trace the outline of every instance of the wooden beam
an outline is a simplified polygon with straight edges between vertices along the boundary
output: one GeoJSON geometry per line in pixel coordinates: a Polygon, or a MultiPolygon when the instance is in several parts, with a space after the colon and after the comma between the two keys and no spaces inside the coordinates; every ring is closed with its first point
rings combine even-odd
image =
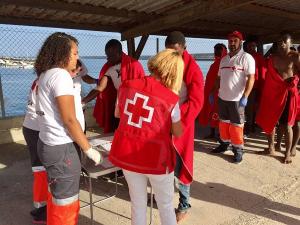
{"type": "Polygon", "coordinates": [[[181,26],[184,27],[188,27],[193,29],[206,28],[214,28],[214,30],[223,29],[225,29],[229,31],[237,29],[238,30],[243,30],[256,31],[264,31],[273,32],[277,30],[277,29],[271,26],[263,26],[260,24],[253,25],[248,23],[241,23],[238,21],[234,21],[228,22],[223,21],[209,20],[201,19],[181,26]]]}
{"type": "Polygon", "coordinates": [[[128,18],[142,18],[144,19],[152,16],[145,13],[141,13],[133,11],[130,11],[123,9],[108,8],[101,6],[94,6],[90,4],[69,3],[60,1],[46,0],[1,0],[0,5],[13,5],[21,7],[40,8],[38,9],[50,10],[63,11],[74,12],[84,14],[102,15],[107,16],[113,17],[128,18]]]}
{"type": "Polygon", "coordinates": [[[300,14],[295,12],[285,11],[287,10],[279,9],[262,5],[253,3],[243,7],[243,10],[261,14],[269,15],[275,17],[279,17],[297,21],[298,23],[300,19],[300,14]]]}
{"type": "Polygon", "coordinates": [[[142,36],[142,37],[139,43],[134,55],[136,59],[140,59],[139,58],[141,54],[148,39],[149,35],[146,35],[142,36]]]}
{"type": "Polygon", "coordinates": [[[127,39],[127,45],[128,55],[132,57],[135,57],[135,42],[134,38],[131,38],[127,39]]]}
{"type": "Polygon", "coordinates": [[[179,12],[167,15],[153,20],[148,23],[144,23],[130,29],[122,33],[122,40],[141,35],[149,34],[168,28],[188,23],[199,19],[204,17],[218,14],[232,10],[246,5],[256,1],[246,0],[212,0],[210,1],[201,1],[195,6],[191,8],[188,4],[179,12]]]}
{"type": "Polygon", "coordinates": [[[4,17],[0,16],[0,23],[5,24],[23,25],[32,26],[52,27],[61,28],[76,29],[89,30],[98,31],[117,32],[121,32],[121,26],[114,27],[112,26],[105,26],[100,24],[98,25],[96,24],[78,23],[67,22],[50,20],[46,19],[47,20],[37,19],[26,18],[4,17]]]}

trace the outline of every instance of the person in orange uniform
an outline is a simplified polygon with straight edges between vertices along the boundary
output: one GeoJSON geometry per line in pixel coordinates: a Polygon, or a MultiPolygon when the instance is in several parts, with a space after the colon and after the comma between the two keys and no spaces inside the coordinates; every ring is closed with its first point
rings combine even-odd
{"type": "Polygon", "coordinates": [[[178,92],[181,86],[184,66],[181,55],[176,51],[172,49],[167,49],[160,52],[148,61],[148,68],[152,75],[141,79],[125,80],[119,88],[118,101],[116,106],[115,115],[120,117],[120,121],[119,126],[114,135],[109,157],[110,161],[115,165],[123,169],[124,174],[129,187],[129,191],[131,200],[131,211],[132,225],[146,225],[147,199],[147,181],[149,180],[153,188],[160,215],[162,225],[176,225],[177,223],[173,206],[174,186],[175,150],[172,144],[172,135],[177,136],[181,135],[182,131],[181,125],[178,92]]]}
{"type": "Polygon", "coordinates": [[[36,111],[36,94],[38,87],[37,82],[37,78],[32,84],[28,98],[28,103],[24,121],[23,124],[23,134],[29,150],[33,175],[33,201],[34,209],[29,213],[32,215],[34,223],[46,223],[47,219],[46,217],[47,215],[47,197],[48,187],[46,170],[42,164],[37,153],[37,144],[39,136],[39,128],[37,116],[36,111]]]}
{"type": "Polygon", "coordinates": [[[218,77],[214,91],[219,87],[219,97],[218,102],[220,123],[219,121],[220,139],[221,137],[220,145],[216,148],[212,150],[212,153],[222,153],[226,151],[231,143],[234,155],[234,163],[238,163],[242,162],[243,157],[243,146],[244,142],[243,138],[244,116],[245,107],[254,83],[255,69],[255,61],[251,55],[243,51],[242,46],[243,37],[242,33],[238,31],[234,31],[228,35],[228,44],[229,54],[221,59],[219,70],[218,77]]]}
{"type": "Polygon", "coordinates": [[[78,43],[75,38],[60,31],[49,36],[41,47],[34,66],[38,79],[38,86],[36,110],[40,131],[37,145],[38,155],[47,172],[49,188],[49,195],[47,201],[47,225],[77,225],[79,210],[79,184],[81,168],[81,164],[77,151],[79,147],[88,157],[94,161],[96,165],[100,163],[101,159],[100,153],[96,150],[92,148],[83,132],[84,126],[84,118],[80,96],[77,96],[79,92],[75,90],[72,78],[70,72],[75,69],[78,58],[78,43]]]}

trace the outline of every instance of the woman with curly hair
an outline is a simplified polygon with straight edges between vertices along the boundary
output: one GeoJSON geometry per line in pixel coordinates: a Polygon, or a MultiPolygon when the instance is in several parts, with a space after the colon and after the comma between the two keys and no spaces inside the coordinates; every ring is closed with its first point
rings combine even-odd
{"type": "Polygon", "coordinates": [[[180,136],[182,131],[180,117],[179,101],[178,93],[181,87],[184,64],[181,56],[176,50],[170,49],[165,49],[149,60],[148,65],[151,76],[139,79],[123,81],[119,89],[118,97],[118,101],[115,112],[115,116],[120,118],[119,126],[115,133],[109,157],[110,161],[115,165],[123,169],[124,174],[129,187],[129,191],[131,200],[131,216],[133,225],[146,225],[147,197],[147,181],[149,180],[153,188],[160,215],[162,225],[175,225],[176,221],[175,212],[173,207],[174,185],[175,150],[172,144],[172,134],[175,136],[180,136]]]}
{"type": "Polygon", "coordinates": [[[84,118],[80,99],[75,96],[77,92],[74,90],[72,78],[70,72],[75,69],[78,58],[78,41],[73,37],[64,33],[58,32],[49,36],[44,43],[37,57],[35,64],[35,70],[39,78],[38,82],[37,103],[37,107],[36,111],[38,115],[39,128],[40,128],[38,144],[38,155],[47,172],[50,194],[47,203],[47,225],[73,225],[77,224],[79,209],[79,183],[81,166],[77,150],[80,147],[87,156],[99,165],[101,158],[100,153],[91,147],[83,132],[84,126],[84,118]]]}

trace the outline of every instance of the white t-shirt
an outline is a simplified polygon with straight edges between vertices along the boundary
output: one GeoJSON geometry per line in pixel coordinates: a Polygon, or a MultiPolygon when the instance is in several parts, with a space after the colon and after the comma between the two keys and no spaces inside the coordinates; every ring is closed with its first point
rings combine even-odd
{"type": "MultiPolygon", "coordinates": [[[[78,111],[80,106],[82,110],[82,106],[81,99],[82,101],[81,92],[81,87],[82,77],[88,74],[88,70],[84,63],[81,61],[82,66],[81,70],[78,74],[78,75],[72,78],[73,80],[73,84],[75,92],[74,98],[75,104],[75,108],[78,108],[78,111]]],[[[82,120],[81,115],[81,114],[77,116],[78,121],[80,117],[80,120],[82,120]]],[[[84,117],[83,120],[84,122],[84,117]]]]}
{"type": "Polygon", "coordinates": [[[87,67],[85,65],[82,61],[80,61],[82,65],[81,67],[81,71],[78,73],[79,74],[71,79],[73,79],[74,87],[76,92],[79,92],[79,97],[81,94],[81,87],[82,77],[86,75],[87,75],[88,71],[87,67]]]}
{"type": "Polygon", "coordinates": [[[30,90],[28,97],[27,109],[24,120],[23,125],[24,127],[37,131],[39,131],[38,118],[37,119],[36,108],[36,97],[37,85],[37,81],[34,81],[34,82],[31,89],[30,90]]]}
{"type": "Polygon", "coordinates": [[[104,75],[105,76],[109,77],[111,78],[115,88],[117,89],[115,90],[118,90],[121,84],[121,74],[120,67],[121,69],[121,64],[117,64],[117,65],[112,66],[108,69],[104,75]]]}
{"type": "Polygon", "coordinates": [[[172,123],[176,123],[176,122],[180,121],[181,117],[180,106],[179,108],[179,103],[178,101],[172,110],[171,115],[171,117],[172,123]]]}
{"type": "Polygon", "coordinates": [[[37,99],[37,111],[40,130],[39,136],[42,141],[46,144],[51,146],[64,144],[68,143],[73,142],[67,130],[64,126],[57,106],[56,97],[66,95],[74,95],[76,117],[79,122],[83,131],[84,127],[84,118],[80,99],[80,102],[77,101],[78,97],[78,93],[73,86],[73,81],[70,75],[66,70],[59,68],[53,68],[40,75],[39,81],[39,85],[37,99]]]}
{"type": "Polygon", "coordinates": [[[239,101],[244,93],[245,88],[247,79],[247,75],[255,74],[255,61],[253,57],[249,54],[245,52],[241,49],[237,54],[230,58],[229,54],[222,58],[219,69],[218,76],[220,76],[220,83],[219,96],[222,100],[229,101],[239,101]]]}

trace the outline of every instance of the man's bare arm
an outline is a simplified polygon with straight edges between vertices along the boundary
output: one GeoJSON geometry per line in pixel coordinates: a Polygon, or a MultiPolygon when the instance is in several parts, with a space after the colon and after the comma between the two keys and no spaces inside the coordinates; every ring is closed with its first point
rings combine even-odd
{"type": "Polygon", "coordinates": [[[108,78],[105,76],[103,76],[100,81],[99,85],[97,85],[97,87],[89,92],[87,96],[82,99],[82,103],[85,104],[86,104],[91,101],[95,98],[96,98],[99,93],[105,90],[106,87],[108,82],[108,78]]]}
{"type": "Polygon", "coordinates": [[[296,53],[296,57],[294,58],[296,58],[295,62],[295,66],[298,72],[298,75],[300,75],[299,72],[300,74],[300,54],[298,53],[296,53]]]}
{"type": "Polygon", "coordinates": [[[250,74],[249,76],[248,74],[248,78],[246,84],[245,90],[243,96],[247,98],[248,98],[248,97],[250,94],[254,84],[255,79],[255,75],[254,74],[250,74]]]}
{"type": "Polygon", "coordinates": [[[84,76],[82,76],[82,80],[86,83],[91,84],[97,84],[98,80],[99,79],[96,79],[87,74],[84,76]]]}

